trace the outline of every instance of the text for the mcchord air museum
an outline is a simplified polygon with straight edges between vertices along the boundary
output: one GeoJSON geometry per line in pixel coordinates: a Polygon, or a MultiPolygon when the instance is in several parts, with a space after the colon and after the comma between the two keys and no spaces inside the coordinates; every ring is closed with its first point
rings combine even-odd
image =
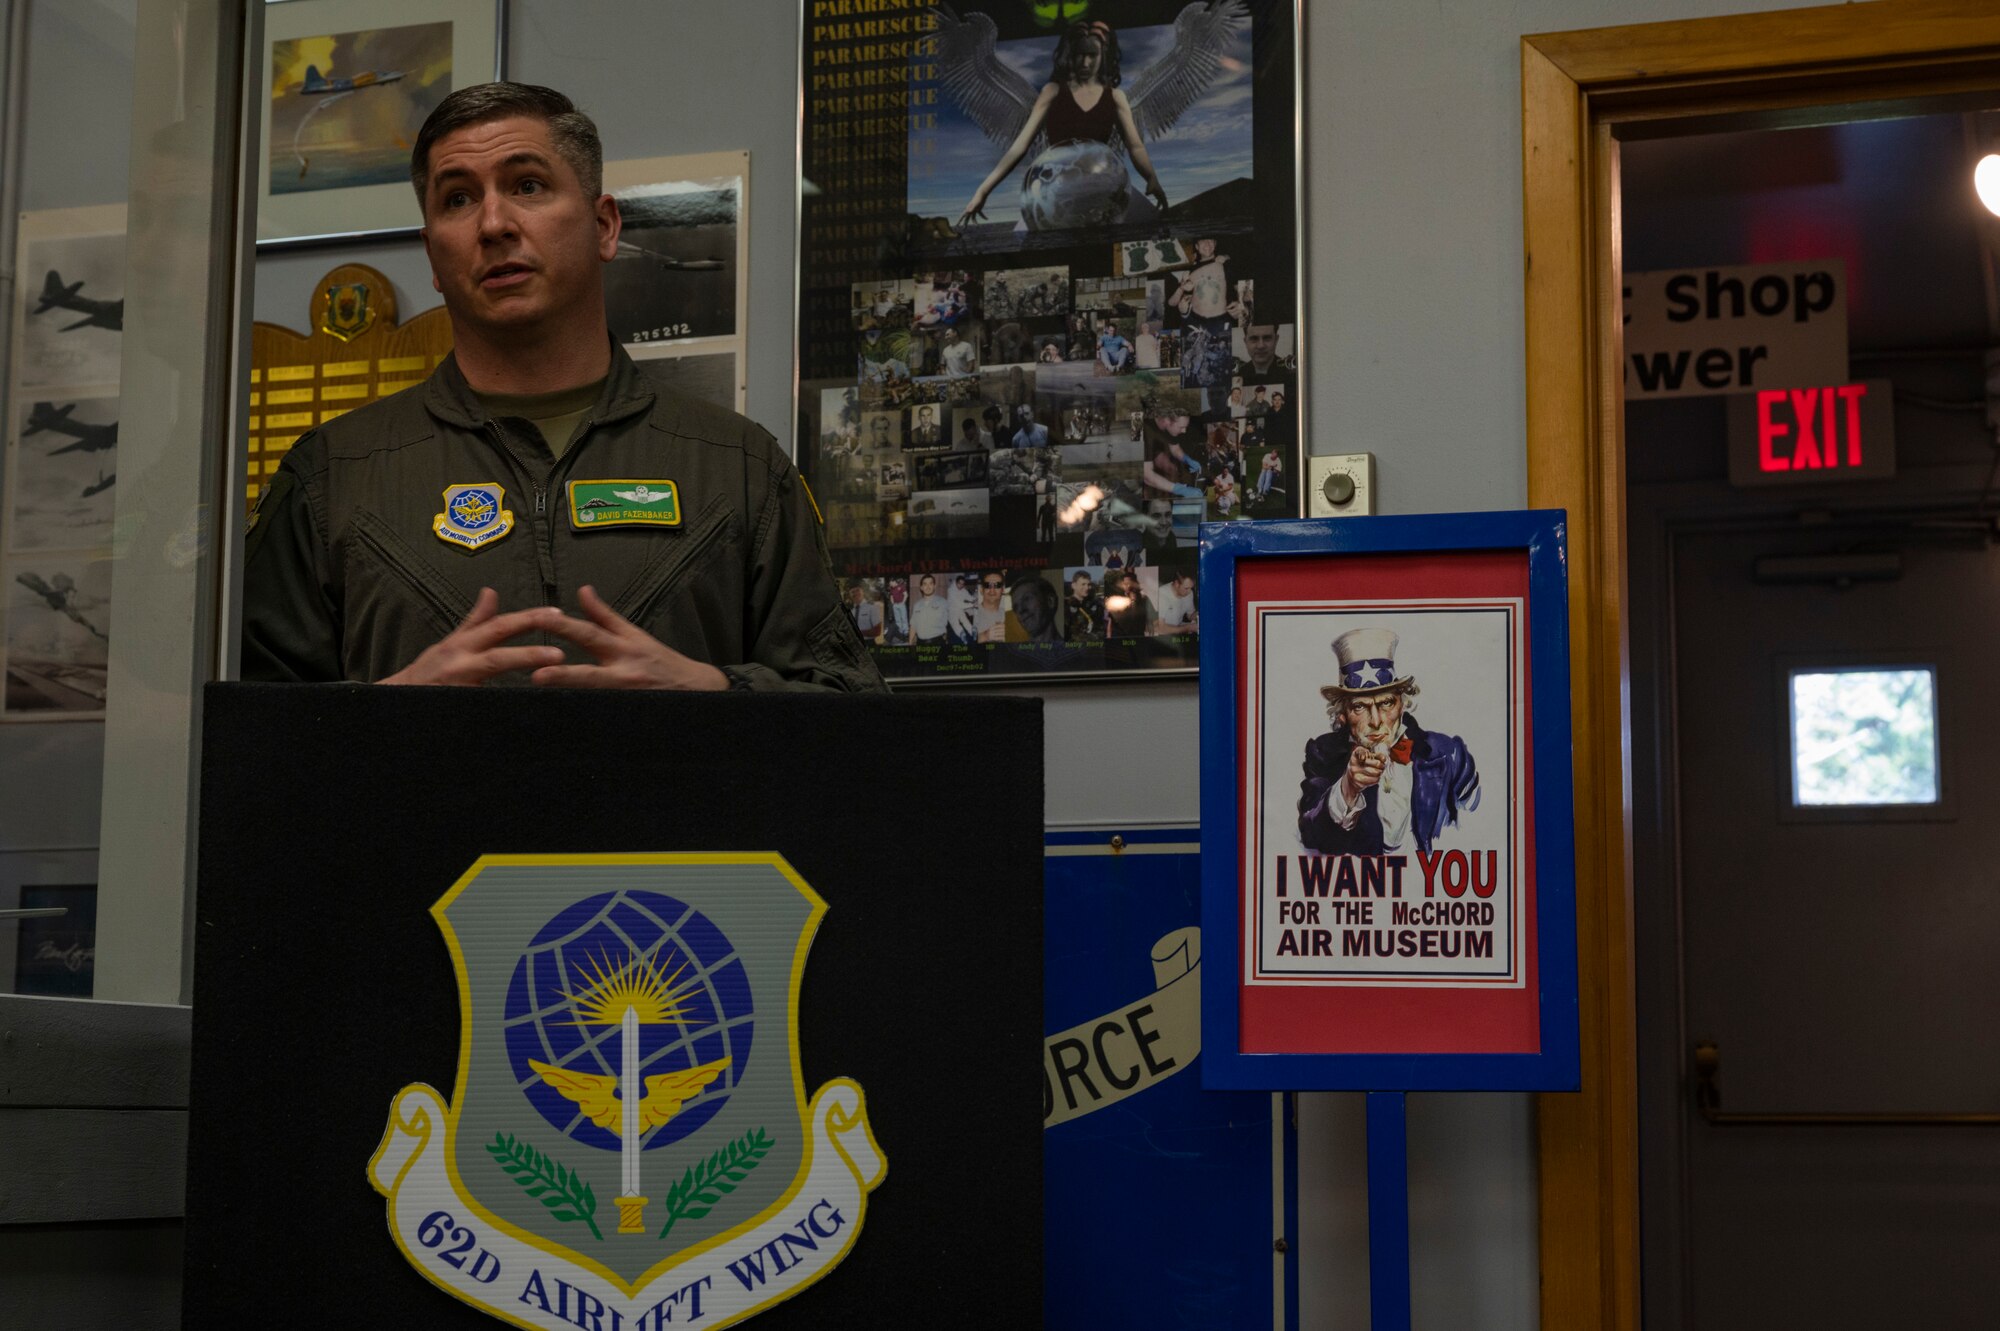
{"type": "Polygon", "coordinates": [[[1275,856],[1265,869],[1255,905],[1253,983],[1334,980],[1450,983],[1508,981],[1517,969],[1512,882],[1505,856],[1498,850],[1447,849],[1376,855],[1298,854],[1275,856]]]}

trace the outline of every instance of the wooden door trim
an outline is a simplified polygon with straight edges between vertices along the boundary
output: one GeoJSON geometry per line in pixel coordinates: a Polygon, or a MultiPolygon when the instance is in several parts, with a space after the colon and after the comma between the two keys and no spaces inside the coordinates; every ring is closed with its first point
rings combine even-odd
{"type": "Polygon", "coordinates": [[[1539,1096],[1542,1326],[1636,1330],[1639,1324],[1636,1051],[1630,898],[1628,677],[1617,190],[1617,126],[1644,120],[1655,130],[1733,115],[1766,117],[1743,124],[1776,124],[1817,107],[1921,99],[2000,87],[2000,15],[1988,0],[1877,0],[1865,3],[1528,36],[1521,40],[1528,503],[1569,512],[1579,975],[1583,1062],[1582,1093],[1539,1096]]]}

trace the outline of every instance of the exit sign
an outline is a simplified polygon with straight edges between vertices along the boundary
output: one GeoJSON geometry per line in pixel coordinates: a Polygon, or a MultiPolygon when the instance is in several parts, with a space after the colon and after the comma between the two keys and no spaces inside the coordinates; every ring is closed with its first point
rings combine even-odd
{"type": "Polygon", "coordinates": [[[1896,473],[1892,384],[1885,379],[1861,382],[1764,390],[1730,399],[1728,427],[1730,482],[1737,486],[1811,484],[1892,477],[1896,473]]]}

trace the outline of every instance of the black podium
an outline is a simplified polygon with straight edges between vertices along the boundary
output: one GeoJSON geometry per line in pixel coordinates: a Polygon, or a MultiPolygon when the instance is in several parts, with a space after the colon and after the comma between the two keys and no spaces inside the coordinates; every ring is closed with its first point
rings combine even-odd
{"type": "Polygon", "coordinates": [[[420,1081],[449,1096],[460,1060],[460,993],[433,906],[481,857],[774,851],[826,902],[798,987],[798,1059],[807,1093],[836,1077],[858,1082],[886,1169],[850,1251],[824,1278],[752,1318],[757,1328],[1041,1323],[1041,1122],[1034,1070],[1041,1042],[1041,704],[1020,699],[626,694],[533,690],[214,685],[205,693],[187,1221],[185,1325],[489,1327],[500,1323],[430,1284],[398,1248],[369,1170],[398,1090],[420,1081]]]}

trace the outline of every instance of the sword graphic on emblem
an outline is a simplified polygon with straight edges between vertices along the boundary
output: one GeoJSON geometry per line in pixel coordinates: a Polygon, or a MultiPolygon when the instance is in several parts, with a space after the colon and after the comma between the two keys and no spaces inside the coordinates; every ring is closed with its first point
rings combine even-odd
{"type": "Polygon", "coordinates": [[[619,1234],[644,1233],[643,1212],[649,1199],[640,1193],[643,1137],[672,1119],[686,1103],[715,1081],[729,1065],[730,1057],[680,1070],[644,1077],[640,1057],[640,1027],[644,1024],[684,1024],[685,998],[693,983],[677,993],[674,986],[686,964],[663,980],[648,957],[632,956],[616,967],[605,957],[593,965],[593,981],[581,995],[570,995],[578,1025],[620,1026],[621,1057],[618,1077],[587,1073],[529,1060],[529,1065],[546,1084],[571,1101],[597,1126],[619,1135],[621,1148],[621,1194],[614,1200],[620,1213],[619,1234]]]}

